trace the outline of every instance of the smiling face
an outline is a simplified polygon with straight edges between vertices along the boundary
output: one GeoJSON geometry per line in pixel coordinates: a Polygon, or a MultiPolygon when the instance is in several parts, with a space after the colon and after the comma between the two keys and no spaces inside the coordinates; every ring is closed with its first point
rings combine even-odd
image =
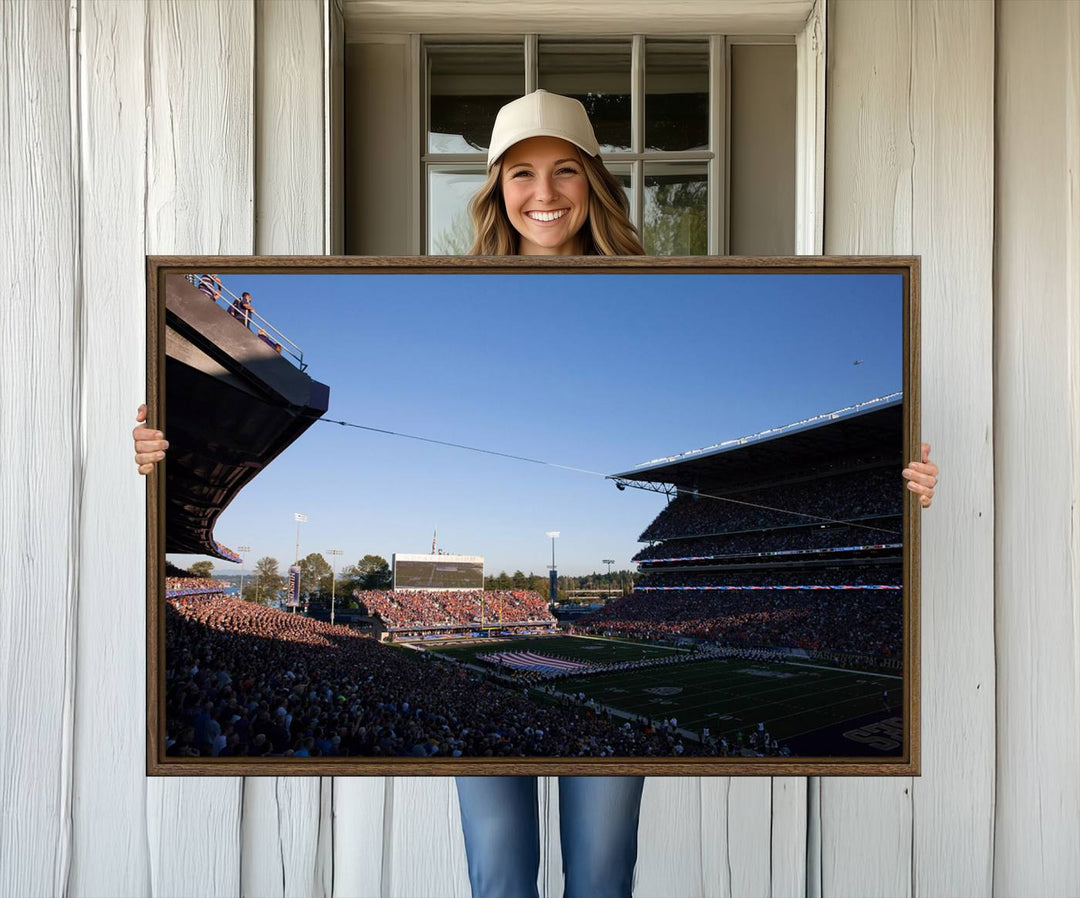
{"type": "Polygon", "coordinates": [[[573,255],[582,253],[583,242],[579,234],[588,217],[589,187],[578,148],[563,139],[543,136],[528,138],[510,147],[502,158],[500,184],[507,215],[511,224],[520,236],[519,251],[520,255],[573,255]]]}

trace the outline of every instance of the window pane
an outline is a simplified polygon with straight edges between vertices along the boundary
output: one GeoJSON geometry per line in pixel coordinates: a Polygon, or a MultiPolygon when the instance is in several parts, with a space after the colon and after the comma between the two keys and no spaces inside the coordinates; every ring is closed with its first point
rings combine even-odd
{"type": "Polygon", "coordinates": [[[676,151],[709,149],[709,97],[709,66],[708,43],[704,41],[685,42],[647,41],[645,58],[645,150],[650,151],[676,151]]]}
{"type": "Polygon", "coordinates": [[[428,254],[462,255],[467,254],[472,244],[473,232],[467,209],[468,201],[485,181],[486,172],[483,166],[433,167],[428,170],[428,254]]]}
{"type": "Polygon", "coordinates": [[[630,205],[631,215],[634,208],[634,198],[632,182],[632,167],[628,164],[613,164],[605,162],[605,166],[622,186],[630,205]]]}
{"type": "Polygon", "coordinates": [[[429,153],[462,153],[486,151],[495,117],[500,107],[511,100],[523,95],[525,90],[523,43],[508,44],[489,44],[428,47],[429,127],[427,146],[429,153]]]}
{"type": "Polygon", "coordinates": [[[546,40],[539,42],[538,86],[542,89],[576,98],[585,106],[603,153],[629,150],[631,146],[631,41],[581,43],[565,41],[546,40]]]}
{"type": "Polygon", "coordinates": [[[707,173],[705,163],[647,163],[644,170],[644,246],[647,253],[653,255],[703,255],[707,253],[708,238],[707,195],[707,173]]]}

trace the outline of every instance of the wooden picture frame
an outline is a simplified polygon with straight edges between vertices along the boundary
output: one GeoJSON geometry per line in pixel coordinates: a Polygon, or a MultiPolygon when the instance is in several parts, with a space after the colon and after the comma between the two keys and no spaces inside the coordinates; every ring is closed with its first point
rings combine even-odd
{"type": "MultiPolygon", "coordinates": [[[[919,500],[910,491],[904,490],[899,474],[904,461],[919,458],[919,257],[738,257],[653,258],[655,257],[475,258],[475,257],[191,257],[191,256],[147,256],[147,397],[149,402],[149,425],[163,430],[171,442],[168,459],[147,477],[147,771],[149,775],[530,775],[604,774],[603,775],[918,775],[920,771],[919,500]],[[633,318],[644,311],[661,316],[650,337],[648,325],[638,326],[643,341],[648,336],[656,353],[673,363],[686,360],[714,364],[708,334],[722,334],[725,313],[731,316],[735,304],[724,307],[727,287],[738,284],[740,290],[762,290],[760,303],[751,292],[728,297],[759,323],[716,344],[716,358],[736,355],[753,337],[765,347],[784,327],[784,315],[791,315],[792,330],[775,344],[789,347],[817,340],[814,357],[827,360],[813,366],[835,372],[837,388],[852,391],[850,402],[819,402],[820,407],[786,421],[775,417],[748,435],[716,425],[715,436],[696,445],[681,444],[657,434],[668,456],[644,466],[608,464],[608,471],[588,470],[573,466],[568,455],[556,457],[548,451],[559,445],[539,439],[535,440],[545,451],[530,451],[534,441],[508,439],[498,445],[479,445],[439,418],[441,427],[418,433],[416,428],[390,422],[343,422],[382,434],[387,439],[419,439],[443,452],[484,452],[488,457],[499,456],[498,465],[544,466],[577,475],[598,475],[616,486],[664,494],[668,502],[682,503],[671,512],[671,503],[656,516],[667,515],[665,526],[675,527],[673,536],[656,536],[651,551],[657,554],[640,562],[639,576],[648,575],[642,582],[661,585],[639,586],[619,603],[598,611],[590,627],[598,632],[604,626],[617,637],[598,637],[594,640],[605,651],[619,643],[641,650],[641,662],[627,660],[605,662],[623,669],[653,671],[665,656],[668,668],[704,671],[708,682],[724,682],[735,664],[749,664],[743,672],[773,683],[792,677],[801,683],[807,677],[843,677],[841,685],[828,687],[844,692],[860,682],[858,704],[844,705],[844,711],[866,708],[867,695],[877,695],[885,676],[894,686],[891,699],[887,689],[879,696],[883,707],[856,715],[852,720],[826,723],[825,699],[814,708],[820,728],[777,742],[850,747],[849,753],[759,756],[750,752],[749,739],[757,747],[765,740],[767,751],[776,743],[764,737],[764,728],[759,736],[751,719],[738,720],[740,738],[750,728],[738,756],[695,755],[699,751],[719,751],[717,736],[702,724],[705,720],[732,721],[740,716],[724,710],[733,707],[736,697],[718,698],[709,694],[716,706],[693,731],[675,724],[662,726],[652,716],[633,709],[630,704],[623,708],[586,695],[584,701],[574,701],[553,684],[573,681],[573,674],[559,675],[553,682],[524,683],[536,672],[508,675],[510,686],[503,686],[500,678],[508,668],[496,668],[476,681],[477,695],[488,695],[484,690],[524,691],[520,701],[533,702],[539,720],[552,703],[567,719],[598,728],[591,737],[603,753],[607,729],[621,725],[629,734],[627,744],[652,745],[662,740],[666,746],[681,742],[684,753],[668,757],[615,753],[611,757],[541,756],[517,757],[448,755],[452,746],[459,752],[468,736],[451,734],[417,743],[425,755],[175,757],[168,753],[177,733],[167,735],[166,712],[171,700],[178,706],[177,696],[168,694],[171,661],[166,655],[166,619],[169,614],[188,613],[200,600],[193,596],[176,599],[167,614],[165,601],[165,556],[169,545],[188,549],[212,546],[227,552],[214,538],[213,527],[226,506],[322,415],[329,423],[338,418],[312,398],[306,405],[301,394],[319,398],[319,374],[310,354],[295,354],[279,334],[259,332],[256,320],[218,287],[239,284],[245,278],[334,276],[356,278],[356,291],[364,296],[367,285],[379,283],[384,307],[396,301],[385,276],[399,277],[400,297],[407,286],[431,298],[433,286],[499,284],[505,289],[500,297],[490,297],[508,308],[515,306],[504,285],[515,287],[513,293],[550,289],[550,296],[573,284],[582,284],[605,305],[605,314],[596,316],[604,324],[633,318]],[[731,498],[740,495],[753,497],[765,518],[759,518],[755,536],[743,529],[740,540],[777,540],[781,528],[795,547],[777,550],[754,545],[730,553],[695,555],[689,549],[684,555],[665,555],[677,540],[713,541],[715,545],[735,545],[734,530],[713,531],[713,536],[694,536],[677,515],[689,516],[705,508],[691,503],[706,502],[710,510],[717,506],[712,502],[754,504],[731,498]],[[889,511],[860,512],[860,516],[822,515],[771,506],[761,498],[789,490],[789,496],[807,497],[815,482],[819,487],[830,476],[866,490],[869,476],[896,475],[895,503],[889,498],[889,511]],[[874,373],[874,383],[894,383],[901,388],[883,396],[858,395],[861,374],[877,363],[841,355],[848,349],[841,336],[879,333],[892,367],[874,373]],[[651,639],[634,640],[649,629],[637,618],[630,603],[642,601],[648,589],[673,595],[687,591],[686,605],[665,597],[666,605],[650,604],[664,626],[673,626],[669,647],[651,639]],[[287,420],[255,418],[249,421],[222,397],[239,396],[258,390],[253,384],[269,384],[267,391],[278,398],[270,402],[274,415],[288,408],[287,420]],[[247,455],[233,446],[216,453],[218,442],[199,444],[199,420],[209,432],[230,420],[237,431],[251,430],[253,447],[247,455]],[[775,638],[800,645],[773,645],[765,660],[754,660],[753,638],[735,620],[740,615],[774,626],[775,638]],[[745,610],[696,624],[698,636],[687,635],[694,602],[711,610],[736,606],[718,605],[716,589],[740,594],[731,601],[745,603],[745,610]],[[198,386],[172,397],[172,418],[166,392],[166,357],[175,365],[196,369],[193,384],[212,384],[209,392],[198,386]],[[838,615],[837,620],[853,634],[858,651],[841,651],[825,626],[814,630],[813,638],[807,637],[816,614],[838,615]],[[795,487],[791,471],[769,486],[765,473],[788,457],[814,461],[809,474],[802,478],[810,486],[795,487]],[[861,529],[902,533],[902,543],[827,545],[829,539],[842,543],[841,536],[861,529]],[[874,304],[862,294],[844,292],[851,284],[880,286],[882,308],[871,310],[889,323],[886,333],[874,316],[861,323],[853,321],[874,304]],[[874,570],[890,583],[864,584],[854,573],[844,582],[819,582],[828,572],[874,570]],[[883,620],[883,636],[867,636],[863,630],[851,629],[853,620],[864,620],[863,602],[883,620]],[[814,537],[809,526],[768,523],[772,513],[799,515],[801,520],[826,522],[817,525],[834,535],[814,537]],[[695,316],[680,317],[679,304],[683,285],[694,288],[695,316]],[[839,452],[843,476],[824,469],[829,453],[839,452]],[[795,293],[813,287],[819,305],[817,318],[808,299],[799,299],[795,293]],[[824,298],[823,284],[837,296],[844,295],[843,306],[832,308],[824,298]],[[839,342],[828,345],[808,329],[816,319],[821,334],[834,334],[839,342]],[[770,551],[775,555],[786,555],[797,559],[783,568],[780,561],[760,561],[770,551]],[[638,290],[638,306],[620,305],[620,298],[638,290]],[[769,584],[744,583],[741,577],[768,577],[778,580],[769,584]],[[166,495],[166,464],[175,478],[172,497],[166,495]],[[752,590],[768,590],[783,598],[755,599],[752,590]],[[766,287],[772,300],[783,305],[770,308],[765,303],[766,287]],[[676,621],[662,618],[666,608],[673,615],[685,615],[676,621]],[[224,284],[209,282],[202,275],[219,275],[224,284]],[[895,645],[897,621],[901,627],[900,646],[895,645]],[[846,606],[841,587],[854,597],[846,606]],[[844,663],[824,663],[823,658],[842,658],[844,663]],[[822,316],[839,315],[835,321],[821,323],[822,316]],[[207,459],[214,459],[214,473],[208,474],[207,459]],[[681,482],[665,485],[664,477],[675,477],[681,482]],[[493,276],[502,280],[478,281],[477,276],[493,276]],[[895,594],[900,593],[901,610],[895,608],[895,594]],[[381,280],[364,282],[363,277],[381,276],[381,280]],[[655,658],[649,652],[672,652],[655,658]],[[174,523],[166,533],[166,516],[174,523]],[[742,649],[731,641],[737,633],[742,649]],[[727,633],[716,638],[699,634],[727,633]],[[782,618],[796,623],[774,624],[782,618]],[[724,496],[712,487],[720,483],[724,496]],[[900,676],[883,672],[900,669],[900,676]],[[873,642],[874,651],[861,651],[873,642]],[[895,435],[896,451],[889,447],[895,435]],[[903,695],[898,704],[895,688],[903,695]],[[652,727],[639,721],[646,716],[652,727]],[[894,709],[899,705],[900,724],[894,709]],[[792,315],[791,309],[800,309],[799,315],[792,315]],[[198,398],[198,410],[190,405],[198,398]],[[893,582],[900,573],[902,584],[893,582]]],[[[372,389],[374,377],[364,370],[365,347],[389,340],[407,352],[411,331],[404,325],[391,334],[360,329],[355,333],[355,375],[338,380],[372,389]]],[[[431,636],[445,631],[460,635],[472,625],[451,617],[450,630],[437,630],[432,619],[409,627],[387,623],[393,619],[389,612],[380,614],[368,610],[368,622],[401,638],[408,628],[431,636]]],[[[609,355],[598,368],[613,386],[641,379],[632,366],[633,358],[614,357],[625,364],[612,364],[609,355]]],[[[576,355],[559,357],[563,362],[593,351],[605,341],[603,328],[585,335],[568,323],[565,338],[576,341],[576,355]]],[[[462,675],[472,685],[475,669],[449,659],[423,662],[440,676],[462,675]]],[[[664,697],[685,690],[688,697],[698,694],[686,686],[661,687],[650,701],[659,709],[682,707],[664,697]]],[[[327,333],[344,328],[344,315],[310,311],[327,333]]],[[[310,681],[292,700],[299,711],[317,678],[305,668],[295,679],[310,681]]],[[[572,669],[596,683],[618,671],[595,664],[593,669],[572,669]]],[[[393,710],[380,711],[404,730],[412,717],[394,702],[393,710]]],[[[557,360],[554,351],[536,354],[537,376],[557,360]]],[[[809,389],[812,378],[786,373],[794,391],[809,389]]],[[[405,648],[378,646],[375,639],[364,643],[364,651],[396,652],[404,658],[405,648]]],[[[769,369],[755,363],[742,370],[749,371],[746,393],[751,393],[755,377],[769,369]]],[[[436,385],[454,365],[422,372],[436,385]]],[[[583,421],[578,422],[576,444],[587,448],[589,438],[583,421]]],[[[394,388],[393,374],[378,377],[382,390],[394,388]]],[[[339,712],[315,711],[326,719],[347,714],[343,706],[339,712]]],[[[548,433],[542,414],[532,435],[548,433]]],[[[196,685],[192,688],[205,698],[215,690],[196,685]]],[[[392,552],[408,552],[422,546],[394,546],[392,552]]],[[[467,335],[468,309],[453,317],[462,320],[467,335]]],[[[807,695],[823,696],[828,689],[816,686],[807,695]]],[[[795,692],[784,701],[801,703],[802,693],[795,692]]],[[[727,378],[722,369],[709,369],[711,377],[727,378]]],[[[481,596],[480,633],[490,629],[483,622],[483,600],[481,596]]],[[[416,521],[418,530],[442,522],[416,521]]],[[[178,385],[186,368],[173,367],[178,385]]],[[[541,559],[548,545],[538,533],[541,559]]],[[[501,622],[501,629],[511,632],[518,624],[501,622]]],[[[215,672],[229,662],[213,658],[215,672]]],[[[803,399],[801,407],[813,408],[814,398],[803,399]]],[[[634,692],[621,687],[605,687],[615,693],[634,692]]],[[[227,676],[218,690],[233,689],[227,676]]],[[[771,360],[772,369],[782,363],[780,353],[771,360]]],[[[652,368],[651,383],[664,379],[652,368]]],[[[726,742],[726,751],[739,751],[732,741],[726,742]]],[[[644,518],[636,523],[642,527],[654,525],[644,518]]],[[[290,508],[281,508],[281,515],[290,519],[290,508]]],[[[400,750],[384,740],[386,751],[400,750]]],[[[712,523],[713,510],[701,512],[712,523]]],[[[325,635],[331,631],[303,624],[325,635]]],[[[223,606],[233,600],[215,597],[223,606]]],[[[391,478],[394,471],[384,471],[381,476],[391,478]]],[[[467,638],[463,650],[473,651],[467,638]]],[[[280,696],[289,690],[279,683],[280,696]]],[[[488,664],[477,661],[474,654],[469,664],[488,664]]],[[[340,696],[345,705],[354,697],[340,696]]],[[[772,395],[779,396],[784,392],[776,387],[772,395]]],[[[201,627],[192,617],[190,627],[201,627]]],[[[574,731],[580,743],[586,737],[574,731]]],[[[369,639],[349,634],[348,639],[369,639]]],[[[174,669],[172,682],[180,682],[174,669]]],[[[490,326],[510,328],[510,323],[490,326]]],[[[489,319],[473,317],[472,323],[489,319]]],[[[445,340],[457,339],[446,332],[445,340]]],[[[299,560],[299,536],[297,538],[297,560],[299,560]]]]}

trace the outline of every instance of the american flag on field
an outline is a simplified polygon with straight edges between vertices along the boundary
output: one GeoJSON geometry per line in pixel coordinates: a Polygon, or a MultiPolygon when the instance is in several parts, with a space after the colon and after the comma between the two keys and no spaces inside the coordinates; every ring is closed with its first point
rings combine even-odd
{"type": "Polygon", "coordinates": [[[589,663],[545,656],[531,652],[503,652],[479,656],[484,660],[518,669],[531,670],[543,673],[559,673],[583,669],[591,667],[589,663]]]}

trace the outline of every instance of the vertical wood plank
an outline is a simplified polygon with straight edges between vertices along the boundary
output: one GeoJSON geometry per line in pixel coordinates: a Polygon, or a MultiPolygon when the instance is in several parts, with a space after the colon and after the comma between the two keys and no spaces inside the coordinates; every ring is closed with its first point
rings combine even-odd
{"type": "Polygon", "coordinates": [[[392,779],[393,795],[384,847],[383,895],[389,898],[468,898],[470,891],[458,800],[454,779],[449,777],[398,777],[392,779]]]}
{"type": "MultiPolygon", "coordinates": [[[[226,4],[207,4],[166,0],[148,5],[147,35],[150,65],[146,252],[248,254],[254,248],[252,147],[254,24],[253,4],[248,0],[226,4]]],[[[148,815],[153,895],[234,896],[241,891],[241,827],[243,781],[239,778],[156,778],[148,781],[148,815]]]]}
{"type": "Polygon", "coordinates": [[[770,895],[772,882],[772,780],[765,777],[738,777],[732,779],[728,795],[728,847],[731,894],[735,896],[752,895],[770,895]]]}
{"type": "Polygon", "coordinates": [[[333,865],[333,898],[380,898],[388,893],[383,889],[383,858],[387,853],[384,843],[384,820],[390,811],[385,803],[389,778],[377,777],[334,778],[333,865]]]}
{"type": "Polygon", "coordinates": [[[992,826],[995,782],[994,635],[994,595],[993,307],[994,179],[993,101],[995,28],[993,3],[950,1],[912,4],[913,251],[922,255],[922,432],[943,472],[942,492],[931,511],[922,515],[922,777],[912,780],[914,892],[918,895],[953,896],[988,895],[992,887],[992,826]]]}
{"type": "Polygon", "coordinates": [[[772,803],[771,810],[771,887],[770,894],[776,898],[803,898],[807,891],[807,869],[808,779],[804,777],[776,777],[771,780],[772,803]]]}
{"type": "MultiPolygon", "coordinates": [[[[324,251],[324,154],[323,13],[321,0],[264,0],[255,6],[254,99],[254,253],[259,254],[317,254],[324,251]]],[[[319,777],[252,777],[245,780],[242,826],[241,894],[258,898],[274,896],[326,896],[332,879],[332,856],[324,839],[320,853],[321,824],[330,811],[322,807],[324,791],[319,777]]]]}
{"type": "MultiPolygon", "coordinates": [[[[907,2],[860,3],[849,0],[833,0],[828,9],[830,31],[828,36],[825,253],[910,253],[912,249],[912,186],[914,151],[911,134],[911,9],[907,2]]],[[[845,896],[906,895],[912,893],[911,778],[822,779],[820,784],[821,858],[821,894],[845,896]]]]}
{"type": "Polygon", "coordinates": [[[84,357],[82,362],[83,416],[89,422],[84,441],[84,483],[80,527],[79,606],[76,693],[72,867],[68,891],[71,896],[144,896],[150,893],[150,863],[146,833],[145,721],[145,582],[141,560],[146,552],[144,532],[145,482],[133,465],[130,433],[135,409],[144,398],[145,311],[144,212],[146,124],[145,4],[100,0],[79,6],[82,248],[84,357]]]}
{"type": "Polygon", "coordinates": [[[699,779],[701,794],[701,869],[702,893],[712,898],[731,898],[730,854],[728,800],[733,778],[727,777],[704,777],[699,779]]]}
{"type": "Polygon", "coordinates": [[[5,4],[0,15],[2,114],[0,118],[0,166],[4,199],[0,206],[0,265],[6,294],[0,305],[0,500],[6,512],[0,530],[3,612],[0,628],[0,717],[9,736],[0,745],[0,894],[27,896],[59,894],[65,889],[71,837],[69,823],[79,547],[78,524],[83,449],[78,372],[80,357],[77,213],[77,173],[72,169],[77,127],[71,116],[69,4],[54,2],[5,4]]]}
{"type": "Polygon", "coordinates": [[[998,784],[994,837],[994,894],[1074,894],[1080,881],[1080,587],[1080,364],[1077,353],[1080,313],[1080,137],[1080,13],[1072,3],[1003,3],[998,4],[997,138],[996,379],[995,429],[997,532],[995,607],[998,639],[997,713],[998,784]]]}
{"type": "Polygon", "coordinates": [[[538,798],[540,833],[540,877],[539,890],[541,898],[559,898],[563,891],[563,882],[558,777],[538,777],[538,798]]]}
{"type": "Polygon", "coordinates": [[[744,895],[770,895],[772,886],[771,832],[773,823],[771,779],[762,777],[711,777],[699,779],[701,794],[701,894],[708,897],[727,898],[744,895]]]}
{"type": "Polygon", "coordinates": [[[243,808],[241,830],[241,895],[262,898],[273,896],[323,896],[323,877],[319,862],[319,838],[321,819],[321,785],[318,777],[247,777],[244,783],[243,808]]]}
{"type": "Polygon", "coordinates": [[[638,834],[638,860],[635,875],[634,895],[638,898],[666,898],[673,895],[700,898],[707,895],[701,875],[701,852],[705,849],[702,836],[702,800],[701,780],[693,777],[646,777],[643,794],[638,834]]]}
{"type": "Polygon", "coordinates": [[[240,0],[224,4],[158,0],[147,5],[150,72],[147,207],[147,250],[149,254],[182,253],[250,254],[253,250],[253,84],[254,20],[252,0],[240,0]]]}
{"type": "Polygon", "coordinates": [[[838,61],[830,80],[827,250],[831,252],[912,252],[922,255],[923,431],[948,479],[944,495],[925,518],[922,551],[922,715],[923,775],[920,780],[823,782],[821,804],[823,834],[822,891],[843,894],[984,894],[990,889],[990,826],[994,777],[994,711],[985,691],[993,688],[993,503],[991,262],[993,242],[992,72],[994,45],[993,6],[978,3],[856,4],[837,2],[829,56],[838,61]],[[851,864],[849,858],[870,853],[873,863],[851,864]],[[961,403],[950,385],[967,384],[961,403]]]}
{"type": "Polygon", "coordinates": [[[318,254],[328,251],[325,245],[324,172],[326,163],[324,118],[323,13],[321,0],[263,0],[256,6],[255,165],[255,253],[260,254],[318,254]]]}

